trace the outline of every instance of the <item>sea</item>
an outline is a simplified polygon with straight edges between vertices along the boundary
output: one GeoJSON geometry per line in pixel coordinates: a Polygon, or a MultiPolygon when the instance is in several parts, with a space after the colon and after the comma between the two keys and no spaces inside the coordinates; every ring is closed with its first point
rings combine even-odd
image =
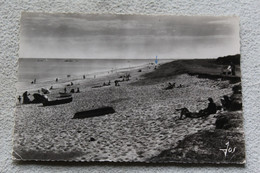
{"type": "MultiPolygon", "coordinates": [[[[18,82],[27,83],[31,83],[35,79],[38,81],[52,81],[58,78],[74,77],[81,76],[85,75],[86,77],[100,74],[105,73],[113,72],[124,69],[129,69],[150,64],[155,64],[155,59],[55,59],[33,58],[19,58],[18,77],[18,82]]],[[[158,59],[157,62],[158,64],[168,62],[173,60],[166,59],[162,60],[158,59]]]]}

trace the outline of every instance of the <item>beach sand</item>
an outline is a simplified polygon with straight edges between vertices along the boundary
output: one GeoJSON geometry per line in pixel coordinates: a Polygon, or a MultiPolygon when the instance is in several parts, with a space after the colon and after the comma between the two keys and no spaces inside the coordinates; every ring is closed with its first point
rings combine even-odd
{"type": "MultiPolygon", "coordinates": [[[[223,95],[231,95],[234,84],[230,84],[229,80],[213,80],[206,78],[200,78],[195,75],[189,75],[185,73],[168,77],[159,83],[143,85],[137,82],[145,78],[144,74],[155,70],[152,67],[142,67],[142,72],[138,72],[137,69],[128,71],[131,75],[130,81],[120,82],[120,86],[116,87],[113,81],[118,78],[118,74],[112,74],[94,79],[81,79],[74,81],[74,85],[66,88],[68,90],[79,87],[81,92],[73,94],[73,101],[68,104],[44,107],[40,104],[17,105],[16,113],[14,137],[14,156],[16,159],[29,160],[63,160],[86,161],[145,162],[157,156],[163,151],[176,147],[186,137],[201,131],[214,131],[215,127],[216,115],[210,115],[207,119],[200,118],[179,120],[179,112],[174,109],[186,107],[192,112],[206,108],[208,103],[207,99],[211,97],[219,104],[223,95]],[[83,119],[72,119],[75,113],[107,106],[114,107],[115,113],[102,116],[83,119]],[[169,82],[183,85],[183,87],[170,90],[162,90],[167,86],[169,82]],[[94,86],[101,85],[111,79],[111,85],[97,88],[91,88],[94,86]]],[[[64,87],[69,82],[67,81],[54,87],[54,88],[48,96],[50,100],[54,99],[58,96],[58,92],[62,92],[64,87]]]]}

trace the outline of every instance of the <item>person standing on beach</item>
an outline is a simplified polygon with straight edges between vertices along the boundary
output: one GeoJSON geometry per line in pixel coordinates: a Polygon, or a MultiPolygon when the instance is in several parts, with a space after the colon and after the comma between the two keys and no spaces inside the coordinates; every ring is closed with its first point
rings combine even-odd
{"type": "Polygon", "coordinates": [[[227,75],[228,75],[232,74],[232,68],[230,64],[227,68],[227,75]]]}
{"type": "Polygon", "coordinates": [[[27,104],[30,103],[30,100],[28,96],[31,95],[27,93],[29,92],[25,91],[23,94],[23,104],[27,104]]]}
{"type": "Polygon", "coordinates": [[[21,98],[20,94],[18,98],[19,104],[21,104],[21,98]]]}

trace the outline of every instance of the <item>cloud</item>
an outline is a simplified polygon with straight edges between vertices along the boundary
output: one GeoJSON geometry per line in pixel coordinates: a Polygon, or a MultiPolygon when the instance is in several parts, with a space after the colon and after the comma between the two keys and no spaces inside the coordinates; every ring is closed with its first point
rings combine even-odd
{"type": "Polygon", "coordinates": [[[159,53],[171,58],[178,57],[189,57],[193,56],[202,57],[214,57],[217,51],[220,56],[228,52],[232,53],[239,52],[239,45],[237,18],[227,17],[198,17],[170,16],[149,16],[121,15],[91,15],[69,14],[53,14],[31,13],[23,13],[21,24],[21,36],[20,55],[23,57],[76,58],[119,58],[123,57],[134,58],[138,56],[143,57],[148,57],[159,53]],[[210,52],[204,49],[210,44],[215,50],[210,52]]]}

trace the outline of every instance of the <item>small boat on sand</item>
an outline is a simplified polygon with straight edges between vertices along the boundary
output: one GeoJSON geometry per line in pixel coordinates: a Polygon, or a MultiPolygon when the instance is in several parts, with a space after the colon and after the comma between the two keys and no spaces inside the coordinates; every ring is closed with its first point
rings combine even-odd
{"type": "Polygon", "coordinates": [[[47,101],[43,102],[43,106],[48,106],[57,105],[64,104],[72,102],[72,97],[70,97],[68,98],[55,100],[51,101],[47,101]]]}
{"type": "Polygon", "coordinates": [[[91,88],[101,88],[103,86],[94,86],[91,88]]]}
{"type": "Polygon", "coordinates": [[[102,107],[100,108],[95,109],[79,112],[75,113],[74,117],[71,119],[81,119],[93,117],[107,115],[107,114],[111,114],[115,113],[115,109],[114,111],[113,107],[102,107]]]}
{"type": "Polygon", "coordinates": [[[66,92],[62,93],[64,92],[59,92],[61,98],[62,97],[71,97],[71,94],[69,93],[64,93],[66,92]]]}

